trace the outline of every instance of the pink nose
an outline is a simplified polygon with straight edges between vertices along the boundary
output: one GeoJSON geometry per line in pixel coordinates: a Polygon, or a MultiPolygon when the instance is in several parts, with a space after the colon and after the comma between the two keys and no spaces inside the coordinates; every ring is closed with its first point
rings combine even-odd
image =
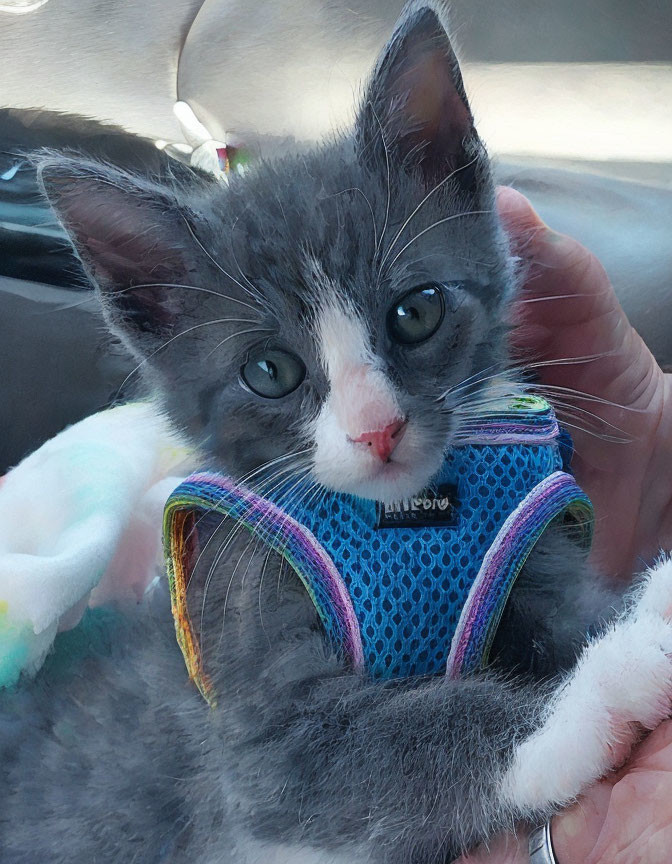
{"type": "Polygon", "coordinates": [[[355,443],[362,443],[373,449],[382,462],[387,462],[390,456],[402,438],[407,424],[406,421],[398,419],[394,421],[380,430],[365,432],[358,437],[351,440],[355,443]]]}

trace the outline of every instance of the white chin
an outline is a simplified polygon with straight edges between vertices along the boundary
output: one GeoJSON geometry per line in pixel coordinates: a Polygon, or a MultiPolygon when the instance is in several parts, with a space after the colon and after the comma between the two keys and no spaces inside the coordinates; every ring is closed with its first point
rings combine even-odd
{"type": "Polygon", "coordinates": [[[314,474],[317,480],[334,491],[348,493],[363,498],[386,503],[390,503],[414,496],[426,488],[429,482],[439,469],[442,461],[442,454],[437,454],[434,459],[415,459],[412,467],[402,458],[395,462],[394,455],[388,463],[363,466],[358,466],[359,470],[346,471],[341,464],[340,470],[320,470],[315,465],[314,474]]]}

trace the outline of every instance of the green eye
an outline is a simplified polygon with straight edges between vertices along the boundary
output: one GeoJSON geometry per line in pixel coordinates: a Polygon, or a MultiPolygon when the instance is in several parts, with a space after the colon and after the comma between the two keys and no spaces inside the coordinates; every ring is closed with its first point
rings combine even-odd
{"type": "Polygon", "coordinates": [[[257,395],[271,399],[281,398],[286,396],[297,388],[305,378],[306,370],[301,359],[285,351],[273,349],[263,349],[251,356],[241,369],[241,377],[246,386],[257,395]]]}
{"type": "Polygon", "coordinates": [[[444,317],[445,305],[442,288],[435,284],[428,284],[411,290],[392,306],[387,315],[387,329],[392,340],[403,345],[408,345],[420,343],[428,339],[436,333],[444,317]]]}

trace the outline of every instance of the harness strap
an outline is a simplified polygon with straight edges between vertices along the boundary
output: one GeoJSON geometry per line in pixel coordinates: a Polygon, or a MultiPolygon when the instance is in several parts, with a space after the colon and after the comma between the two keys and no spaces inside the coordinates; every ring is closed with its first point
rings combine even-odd
{"type": "MultiPolygon", "coordinates": [[[[311,531],[267,499],[235,484],[228,478],[218,474],[203,473],[193,475],[178,487],[168,500],[164,518],[165,552],[176,633],[190,677],[208,702],[214,706],[216,698],[212,682],[203,666],[199,637],[189,615],[188,592],[198,551],[198,523],[209,514],[220,514],[236,520],[285,559],[303,583],[333,645],[354,668],[364,667],[364,654],[360,627],[347,586],[331,558],[311,531]]],[[[578,526],[580,543],[589,547],[592,536],[592,506],[571,475],[557,470],[535,486],[505,520],[486,553],[463,606],[451,644],[446,670],[451,679],[464,676],[486,665],[491,645],[513,586],[532,549],[552,521],[564,517],[578,526]]]]}
{"type": "Polygon", "coordinates": [[[518,576],[531,551],[551,522],[557,518],[566,517],[576,524],[581,533],[579,540],[583,546],[589,547],[592,539],[593,509],[590,501],[571,475],[559,470],[542,481],[531,490],[504,522],[484,558],[461,613],[452,641],[447,664],[447,675],[456,679],[486,665],[490,649],[508,598],[518,576]]]}
{"type": "Polygon", "coordinates": [[[191,476],[175,490],[167,502],[164,514],[164,541],[172,608],[177,636],[190,677],[210,704],[215,705],[215,694],[211,681],[203,667],[199,639],[194,630],[189,614],[187,593],[193,572],[191,565],[195,558],[188,547],[197,543],[198,514],[215,513],[233,518],[284,558],[301,579],[331,640],[355,669],[363,666],[364,658],[360,630],[350,595],[341,576],[330,557],[310,531],[270,501],[236,484],[224,475],[200,473],[191,476]]]}

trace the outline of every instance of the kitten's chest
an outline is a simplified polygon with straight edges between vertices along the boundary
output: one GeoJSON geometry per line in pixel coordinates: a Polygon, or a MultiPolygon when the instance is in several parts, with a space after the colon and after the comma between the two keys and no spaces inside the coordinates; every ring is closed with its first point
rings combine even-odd
{"type": "Polygon", "coordinates": [[[391,678],[441,673],[447,669],[455,676],[474,669],[485,660],[509,591],[534,542],[548,523],[579,494],[571,476],[561,471],[562,461],[556,446],[511,444],[498,446],[484,445],[464,447],[451,451],[429,489],[414,498],[386,506],[347,496],[328,496],[317,509],[293,514],[330,559],[326,567],[322,556],[308,555],[298,543],[295,566],[314,598],[328,633],[335,643],[348,645],[354,663],[363,664],[374,678],[391,678]]]}
{"type": "Polygon", "coordinates": [[[323,491],[317,500],[294,481],[265,498],[219,475],[196,474],[175,492],[168,504],[166,524],[172,552],[173,584],[178,627],[188,663],[198,663],[198,657],[189,654],[190,625],[187,609],[180,606],[180,586],[190,574],[180,551],[184,513],[215,510],[238,522],[261,543],[281,555],[298,576],[313,602],[330,642],[351,666],[365,668],[374,679],[443,673],[458,677],[485,665],[507,598],[525,560],[541,535],[555,519],[570,519],[582,526],[578,537],[589,543],[592,511],[588,500],[564,467],[558,427],[551,408],[539,400],[520,400],[505,413],[483,422],[469,444],[452,449],[445,457],[442,468],[420,496],[388,507],[352,496],[323,491]]]}

